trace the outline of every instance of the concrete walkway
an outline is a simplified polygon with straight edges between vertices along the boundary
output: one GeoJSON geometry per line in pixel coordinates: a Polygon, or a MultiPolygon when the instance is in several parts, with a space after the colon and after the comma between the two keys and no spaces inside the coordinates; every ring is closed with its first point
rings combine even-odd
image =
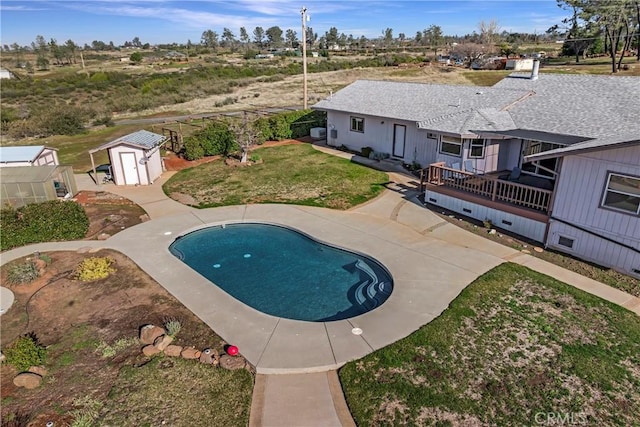
{"type": "MultiPolygon", "coordinates": [[[[2,253],[2,263],[38,251],[111,248],[121,251],[133,260],[227,341],[239,346],[243,355],[257,368],[250,422],[250,426],[345,426],[354,424],[346,406],[336,373],[338,367],[404,337],[439,315],[460,292],[479,275],[505,261],[516,262],[626,307],[640,316],[640,299],[476,235],[447,222],[421,205],[417,199],[416,178],[393,168],[387,190],[376,199],[346,212],[292,205],[246,205],[203,210],[192,209],[166,198],[160,186],[170,175],[147,187],[116,187],[111,184],[79,183],[80,189],[109,191],[130,199],[144,208],[153,220],[128,229],[103,242],[89,241],[37,244],[2,253]],[[382,262],[394,276],[394,291],[385,304],[370,313],[343,321],[321,323],[298,322],[266,315],[241,304],[188,268],[168,252],[167,247],[177,236],[202,227],[231,222],[268,222],[290,226],[333,245],[364,252],[382,262]],[[357,327],[364,332],[355,336],[351,330],[357,327]]],[[[322,147],[322,151],[350,158],[349,154],[322,147]]]]}

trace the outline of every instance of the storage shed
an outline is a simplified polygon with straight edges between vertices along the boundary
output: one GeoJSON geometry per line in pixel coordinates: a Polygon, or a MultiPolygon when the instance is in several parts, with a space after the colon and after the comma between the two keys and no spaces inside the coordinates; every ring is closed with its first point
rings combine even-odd
{"type": "Polygon", "coordinates": [[[108,150],[113,180],[116,185],[147,185],[152,183],[164,172],[160,150],[167,140],[165,136],[144,130],[141,130],[102,145],[95,149],[89,151],[91,158],[93,172],[96,177],[96,168],[92,153],[102,150],[108,150]]]}
{"type": "Polygon", "coordinates": [[[48,147],[41,145],[37,146],[12,146],[0,147],[0,167],[36,166],[49,165],[58,165],[57,149],[48,147]]]}
{"type": "Polygon", "coordinates": [[[2,207],[9,206],[16,208],[32,203],[36,203],[58,199],[69,199],[78,192],[72,166],[45,165],[36,167],[28,166],[6,167],[0,169],[0,200],[2,207]]]}

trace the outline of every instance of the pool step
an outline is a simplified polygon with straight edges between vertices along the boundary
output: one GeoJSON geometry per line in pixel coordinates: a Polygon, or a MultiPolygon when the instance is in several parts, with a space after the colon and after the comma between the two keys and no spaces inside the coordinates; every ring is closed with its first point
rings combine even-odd
{"type": "Polygon", "coordinates": [[[367,275],[367,279],[358,285],[355,291],[355,296],[357,303],[369,310],[371,310],[381,304],[391,292],[391,285],[384,282],[380,282],[374,271],[365,263],[359,260],[355,262],[355,267],[367,275]]]}

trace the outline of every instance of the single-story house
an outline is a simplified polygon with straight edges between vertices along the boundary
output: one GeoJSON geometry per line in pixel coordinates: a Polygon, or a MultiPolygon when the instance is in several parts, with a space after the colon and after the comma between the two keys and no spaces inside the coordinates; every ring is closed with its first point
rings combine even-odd
{"type": "Polygon", "coordinates": [[[51,165],[58,165],[57,149],[41,145],[37,146],[12,146],[0,147],[0,167],[34,166],[51,165]]]}
{"type": "Polygon", "coordinates": [[[327,144],[359,151],[366,146],[403,163],[420,165],[423,169],[423,183],[425,202],[483,221],[583,259],[616,269],[632,276],[640,277],[640,122],[638,114],[640,95],[640,77],[538,74],[537,60],[530,74],[513,74],[491,87],[373,81],[357,81],[312,107],[327,112],[327,144]]]}
{"type": "Polygon", "coordinates": [[[113,180],[116,185],[150,185],[164,172],[160,150],[167,140],[165,136],[157,134],[144,130],[140,130],[104,144],[95,149],[89,151],[91,158],[93,173],[96,177],[96,168],[93,157],[93,153],[103,150],[108,150],[111,167],[111,172],[113,180]]]}

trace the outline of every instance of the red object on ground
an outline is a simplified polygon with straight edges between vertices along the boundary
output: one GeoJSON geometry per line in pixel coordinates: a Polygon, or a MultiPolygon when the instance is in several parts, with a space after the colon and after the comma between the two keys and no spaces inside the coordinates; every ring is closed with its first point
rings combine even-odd
{"type": "Polygon", "coordinates": [[[235,345],[230,345],[227,349],[227,354],[231,355],[232,356],[236,356],[239,352],[239,351],[238,347],[234,346],[235,345]]]}

